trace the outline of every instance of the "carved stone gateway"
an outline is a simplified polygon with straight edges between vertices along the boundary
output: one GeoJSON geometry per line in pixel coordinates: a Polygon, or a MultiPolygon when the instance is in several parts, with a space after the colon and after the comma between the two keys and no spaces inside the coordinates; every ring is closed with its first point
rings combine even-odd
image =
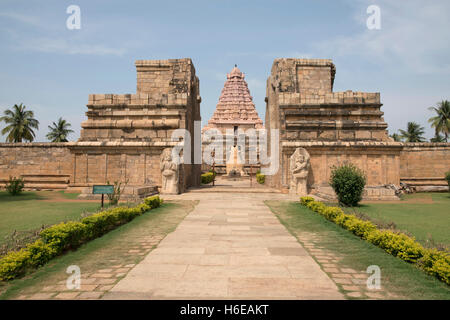
{"type": "MultiPolygon", "coordinates": [[[[195,138],[195,122],[201,120],[199,82],[191,58],[162,60],[136,60],[137,82],[136,92],[129,94],[91,94],[88,99],[86,119],[82,124],[80,138],[77,142],[57,143],[0,143],[0,188],[5,186],[11,176],[24,178],[26,189],[60,189],[69,192],[81,192],[80,198],[88,199],[92,196],[92,185],[129,181],[121,199],[136,201],[161,189],[165,192],[183,192],[188,188],[200,185],[201,165],[196,163],[175,165],[161,158],[163,150],[179,144],[170,138],[176,129],[185,129],[195,138]]],[[[381,107],[380,92],[333,91],[336,68],[331,60],[281,58],[274,61],[267,84],[265,129],[269,138],[272,130],[279,132],[279,143],[267,145],[268,149],[278,153],[279,169],[272,175],[266,175],[265,186],[297,194],[308,193],[332,200],[336,197],[329,183],[332,166],[348,161],[362,169],[367,174],[367,184],[363,196],[364,200],[393,200],[398,199],[390,185],[399,186],[401,182],[416,187],[416,191],[448,191],[445,173],[450,167],[450,143],[404,143],[392,141],[388,134],[381,107]],[[305,148],[310,155],[302,157],[309,165],[294,157],[303,155],[299,148],[305,148]]],[[[214,128],[226,134],[222,142],[225,150],[227,138],[238,143],[240,131],[263,128],[263,124],[257,113],[243,73],[236,67],[229,73],[215,112],[205,129],[214,128]]],[[[232,158],[230,169],[234,174],[256,169],[247,165],[236,167],[235,152],[232,158]]],[[[225,174],[228,153],[223,152],[222,164],[215,163],[214,171],[225,174]]],[[[250,149],[259,153],[259,146],[251,148],[246,139],[243,159],[247,162],[250,149]]],[[[195,139],[190,140],[191,159],[195,158],[195,139]]],[[[204,146],[212,143],[204,139],[204,146]]]]}
{"type": "Polygon", "coordinates": [[[310,167],[310,156],[306,149],[302,148],[297,148],[293,154],[290,158],[290,173],[291,177],[290,184],[290,194],[296,194],[302,196],[306,196],[308,193],[307,184],[307,180],[310,167]]]}
{"type": "Polygon", "coordinates": [[[172,152],[171,148],[167,148],[163,150],[161,157],[160,166],[162,178],[162,182],[161,193],[164,194],[179,194],[179,168],[178,164],[173,161],[172,156],[172,152]]]}

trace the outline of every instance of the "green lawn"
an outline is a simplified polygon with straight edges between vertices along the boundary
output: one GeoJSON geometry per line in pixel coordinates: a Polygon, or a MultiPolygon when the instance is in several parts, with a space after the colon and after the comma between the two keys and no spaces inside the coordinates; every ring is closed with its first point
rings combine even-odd
{"type": "Polygon", "coordinates": [[[143,238],[150,237],[158,237],[162,239],[176,228],[188,213],[194,209],[196,201],[180,201],[178,202],[165,202],[162,206],[144,214],[98,238],[84,244],[75,251],[70,251],[52,260],[47,264],[25,276],[8,282],[0,282],[0,300],[11,299],[22,294],[30,294],[41,291],[44,287],[57,284],[67,279],[66,268],[71,265],[78,265],[85,274],[96,272],[101,269],[105,269],[115,264],[122,264],[139,263],[145,257],[127,251],[139,245],[143,238]]]}
{"type": "Polygon", "coordinates": [[[382,282],[382,287],[395,294],[412,299],[450,299],[450,287],[444,283],[429,275],[414,266],[388,254],[381,249],[363,240],[346,230],[327,220],[322,216],[302,206],[299,202],[279,201],[265,201],[278,218],[294,236],[303,232],[314,233],[320,236],[315,245],[322,247],[343,258],[338,264],[358,270],[365,270],[370,265],[377,265],[381,268],[382,282]]]}
{"type": "Polygon", "coordinates": [[[388,223],[393,221],[398,229],[406,231],[415,237],[421,244],[426,244],[427,239],[430,235],[434,241],[449,246],[450,244],[450,193],[438,193],[424,194],[418,193],[404,196],[404,200],[394,203],[373,203],[363,204],[355,209],[367,215],[372,219],[388,223]],[[420,203],[429,200],[430,197],[434,203],[420,203]]]}
{"type": "MultiPolygon", "coordinates": [[[[88,211],[96,211],[99,207],[99,203],[93,202],[52,202],[42,201],[50,193],[34,192],[27,192],[13,197],[6,192],[0,192],[0,244],[4,243],[5,237],[11,234],[14,230],[23,231],[37,229],[44,224],[47,225],[53,224],[68,220],[78,220],[83,212],[88,211]]],[[[73,196],[70,193],[68,196],[64,195],[59,197],[64,198],[73,196]]]]}

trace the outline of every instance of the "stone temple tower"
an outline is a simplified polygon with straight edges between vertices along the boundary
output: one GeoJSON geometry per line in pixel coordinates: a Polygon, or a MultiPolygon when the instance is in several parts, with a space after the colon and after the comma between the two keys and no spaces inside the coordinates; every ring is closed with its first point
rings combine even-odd
{"type": "Polygon", "coordinates": [[[246,81],[244,80],[245,76],[236,66],[227,75],[227,80],[224,85],[215,111],[212,117],[208,122],[207,126],[203,128],[204,130],[212,128],[216,128],[225,134],[227,129],[231,129],[235,132],[239,129],[244,131],[251,128],[254,129],[259,129],[263,128],[263,123],[256,110],[246,81]]]}
{"type": "MultiPolygon", "coordinates": [[[[250,150],[255,151],[256,146],[250,146],[247,138],[245,138],[245,132],[249,129],[263,129],[263,123],[256,110],[246,81],[244,80],[245,76],[236,66],[227,75],[227,80],[224,85],[218,102],[214,114],[202,131],[204,134],[207,129],[217,129],[222,133],[221,139],[214,144],[223,143],[223,161],[216,162],[214,170],[219,173],[225,173],[228,175],[237,174],[245,177],[250,170],[259,168],[259,165],[255,164],[250,169],[248,159],[250,150]],[[237,161],[238,157],[241,160],[237,161]]],[[[204,148],[210,143],[203,134],[202,144],[204,148]]],[[[207,166],[202,166],[203,170],[208,170],[212,168],[207,166]]],[[[259,154],[256,149],[257,155],[259,159],[259,154]]]]}

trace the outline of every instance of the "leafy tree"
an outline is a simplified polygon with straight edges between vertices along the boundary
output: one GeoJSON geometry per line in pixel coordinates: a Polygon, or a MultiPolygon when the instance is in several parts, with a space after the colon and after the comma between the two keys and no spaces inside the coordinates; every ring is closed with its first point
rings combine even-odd
{"type": "Polygon", "coordinates": [[[46,136],[51,142],[68,142],[67,138],[69,134],[73,132],[74,131],[68,128],[72,125],[65,120],[60,117],[57,123],[53,122],[53,125],[48,127],[50,131],[49,132],[46,136]]]}
{"type": "Polygon", "coordinates": [[[445,142],[447,141],[450,133],[450,102],[446,100],[442,100],[444,101],[439,102],[436,107],[431,107],[428,109],[434,111],[437,115],[433,117],[428,120],[431,124],[431,126],[435,128],[435,134],[436,136],[441,133],[444,134],[445,142]]]}
{"type": "Polygon", "coordinates": [[[11,110],[4,110],[4,116],[0,117],[0,122],[4,121],[7,126],[1,130],[2,135],[7,135],[6,141],[11,143],[14,142],[22,142],[23,140],[31,142],[34,140],[35,136],[33,129],[38,129],[39,125],[39,121],[34,118],[34,113],[30,110],[26,110],[26,106],[22,104],[19,105],[15,104],[11,110]]]}
{"type": "Polygon", "coordinates": [[[402,138],[407,142],[423,142],[426,140],[423,136],[424,132],[424,128],[419,125],[418,123],[414,122],[408,122],[407,125],[407,129],[406,131],[401,129],[399,130],[402,138]]]}
{"type": "Polygon", "coordinates": [[[389,136],[392,138],[393,138],[393,140],[397,142],[401,142],[402,141],[402,137],[398,134],[397,133],[393,133],[393,134],[389,136]]]}

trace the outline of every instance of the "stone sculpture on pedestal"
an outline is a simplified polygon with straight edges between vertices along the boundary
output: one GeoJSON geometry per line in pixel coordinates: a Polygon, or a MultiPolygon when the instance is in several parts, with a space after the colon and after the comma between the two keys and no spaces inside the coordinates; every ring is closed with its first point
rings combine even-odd
{"type": "Polygon", "coordinates": [[[179,194],[179,166],[173,161],[172,156],[171,148],[167,148],[163,150],[161,157],[160,166],[162,177],[162,183],[161,194],[179,194]]]}
{"type": "Polygon", "coordinates": [[[310,167],[310,156],[306,149],[302,148],[297,148],[293,154],[290,158],[290,173],[291,177],[290,182],[290,194],[296,194],[301,196],[305,196],[308,194],[307,185],[307,180],[310,167]]]}
{"type": "Polygon", "coordinates": [[[244,159],[242,153],[238,148],[238,146],[234,146],[230,149],[228,158],[226,164],[226,172],[227,176],[231,177],[242,176],[247,176],[247,175],[244,170],[244,159]]]}

